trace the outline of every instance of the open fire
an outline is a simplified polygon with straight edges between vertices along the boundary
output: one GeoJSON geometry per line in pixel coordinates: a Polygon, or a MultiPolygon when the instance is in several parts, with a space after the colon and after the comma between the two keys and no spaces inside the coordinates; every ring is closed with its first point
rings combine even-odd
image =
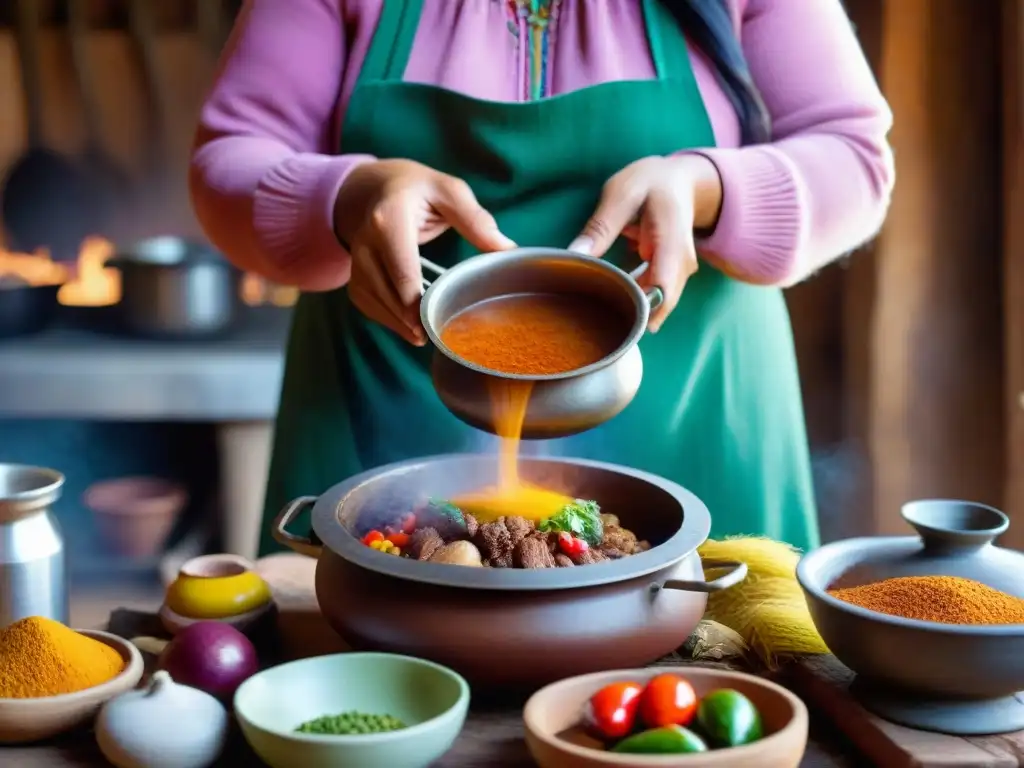
{"type": "MultiPolygon", "coordinates": [[[[121,276],[119,271],[105,264],[115,253],[115,247],[110,241],[99,237],[91,237],[84,240],[75,263],[56,262],[44,249],[33,253],[17,253],[0,249],[0,278],[13,277],[33,286],[59,285],[58,301],[61,305],[75,307],[101,307],[117,304],[121,299],[121,276]]],[[[286,307],[293,305],[298,297],[297,289],[271,284],[251,272],[242,276],[239,292],[241,301],[248,306],[268,305],[286,307]]]]}

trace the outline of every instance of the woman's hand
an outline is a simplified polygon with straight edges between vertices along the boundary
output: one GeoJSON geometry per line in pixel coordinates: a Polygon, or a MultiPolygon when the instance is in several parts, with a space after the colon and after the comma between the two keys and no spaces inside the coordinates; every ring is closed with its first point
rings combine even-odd
{"type": "Polygon", "coordinates": [[[386,326],[411,343],[421,347],[427,341],[419,319],[419,300],[422,294],[422,274],[419,259],[419,245],[432,241],[451,227],[484,253],[516,247],[514,243],[500,232],[493,216],[482,208],[466,182],[410,160],[381,160],[360,165],[349,174],[338,193],[334,209],[335,230],[340,240],[349,248],[352,258],[352,270],[348,288],[353,304],[368,317],[386,326]]]}
{"type": "Polygon", "coordinates": [[[721,207],[722,193],[721,180],[713,163],[701,154],[683,154],[669,157],[648,157],[632,163],[614,176],[605,184],[599,206],[579,236],[569,248],[601,258],[620,234],[633,241],[640,257],[651,265],[639,281],[646,288],[658,286],[664,294],[664,302],[651,316],[649,327],[655,333],[676,306],[687,281],[699,269],[693,232],[714,230],[721,207]]]}

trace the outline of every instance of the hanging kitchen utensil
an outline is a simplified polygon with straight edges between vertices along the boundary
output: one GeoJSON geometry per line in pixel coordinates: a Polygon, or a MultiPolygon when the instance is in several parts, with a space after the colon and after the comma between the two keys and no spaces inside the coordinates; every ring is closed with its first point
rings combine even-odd
{"type": "Polygon", "coordinates": [[[27,149],[10,167],[5,179],[0,204],[8,249],[26,252],[47,248],[55,259],[75,260],[83,239],[93,230],[94,220],[93,194],[76,165],[64,155],[46,147],[43,124],[42,79],[40,60],[40,4],[35,0],[18,0],[15,29],[27,123],[27,149]]]}
{"type": "Polygon", "coordinates": [[[142,173],[138,180],[138,186],[133,197],[139,209],[136,213],[136,221],[147,229],[134,234],[140,237],[167,234],[160,220],[168,214],[168,175],[164,90],[156,49],[157,24],[151,0],[131,0],[129,4],[129,25],[142,76],[147,108],[147,141],[142,173]]]}
{"type": "Polygon", "coordinates": [[[88,0],[69,0],[67,7],[68,36],[72,66],[81,103],[86,134],[85,147],[80,160],[83,175],[92,193],[96,216],[93,232],[116,239],[116,233],[112,229],[118,208],[129,196],[129,180],[123,170],[108,153],[103,145],[94,74],[91,68],[87,47],[89,33],[88,0]]]}

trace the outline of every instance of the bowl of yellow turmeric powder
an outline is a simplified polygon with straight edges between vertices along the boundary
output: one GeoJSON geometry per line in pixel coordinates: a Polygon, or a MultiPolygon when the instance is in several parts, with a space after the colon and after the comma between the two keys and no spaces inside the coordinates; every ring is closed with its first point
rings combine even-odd
{"type": "Polygon", "coordinates": [[[817,629],[833,654],[858,675],[852,690],[867,708],[889,720],[921,729],[964,735],[1004,733],[1024,729],[1024,627],[1024,554],[994,545],[1010,525],[1007,516],[995,508],[966,501],[933,499],[904,504],[902,516],[918,535],[895,537],[864,537],[833,542],[803,556],[796,572],[817,629]]]}
{"type": "Polygon", "coordinates": [[[30,742],[48,738],[89,722],[106,701],[136,686],[142,677],[144,666],[141,654],[131,643],[107,632],[71,629],[58,622],[42,617],[26,617],[0,630],[0,743],[30,742]]]}

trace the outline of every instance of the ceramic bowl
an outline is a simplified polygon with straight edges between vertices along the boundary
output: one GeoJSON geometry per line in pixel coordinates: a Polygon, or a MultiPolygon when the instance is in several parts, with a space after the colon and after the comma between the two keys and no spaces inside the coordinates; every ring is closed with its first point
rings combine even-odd
{"type": "Polygon", "coordinates": [[[343,653],[294,661],[264,671],[243,682],[235,694],[234,709],[245,738],[260,758],[273,768],[289,768],[300,765],[357,768],[425,768],[446,753],[464,725],[470,697],[468,684],[461,676],[443,666],[411,657],[378,653],[343,653]],[[295,729],[304,722],[323,716],[355,710],[367,713],[392,714],[410,727],[389,733],[346,736],[332,736],[295,733],[295,729]]]}
{"type": "Polygon", "coordinates": [[[640,669],[603,672],[569,678],[541,689],[526,702],[523,715],[528,747],[535,761],[543,768],[797,768],[805,752],[808,736],[808,714],[805,705],[793,694],[780,686],[755,676],[735,672],[690,666],[658,666],[640,669]],[[584,706],[591,696],[606,685],[617,682],[632,681],[644,684],[656,675],[666,673],[678,674],[690,682],[700,697],[723,687],[738,690],[750,699],[761,713],[766,735],[754,744],[687,755],[636,755],[616,754],[602,749],[600,743],[588,735],[579,725],[584,706]]]}
{"type": "Polygon", "coordinates": [[[870,611],[832,597],[828,589],[855,586],[901,576],[946,575],[972,579],[1019,597],[1024,597],[1024,554],[994,546],[992,542],[1008,528],[1008,518],[1000,511],[984,505],[954,500],[920,500],[904,505],[902,516],[917,532],[918,536],[858,538],[834,542],[803,556],[796,572],[818,632],[835,656],[859,675],[852,689],[868,709],[885,718],[911,727],[970,736],[1024,730],[1024,698],[1015,694],[1024,689],[1024,625],[961,626],[906,619],[870,611]]]}
{"type": "Polygon", "coordinates": [[[36,741],[54,736],[90,721],[106,701],[135,687],[141,679],[144,669],[143,659],[138,649],[126,640],[106,632],[87,630],[75,630],[84,635],[109,645],[120,653],[125,662],[125,668],[119,675],[107,682],[78,692],[47,697],[23,699],[0,698],[0,743],[14,743],[36,741]]]}
{"type": "Polygon", "coordinates": [[[160,611],[161,620],[168,632],[175,634],[183,628],[197,621],[214,620],[230,624],[244,631],[268,613],[272,606],[272,596],[268,583],[256,572],[255,565],[241,557],[225,554],[217,554],[192,558],[180,568],[178,576],[167,589],[164,604],[160,611]]]}
{"type": "Polygon", "coordinates": [[[152,477],[127,477],[97,483],[89,487],[83,495],[83,503],[93,514],[97,529],[105,544],[117,555],[139,559],[154,556],[162,547],[189,499],[187,490],[178,483],[152,477]]]}

